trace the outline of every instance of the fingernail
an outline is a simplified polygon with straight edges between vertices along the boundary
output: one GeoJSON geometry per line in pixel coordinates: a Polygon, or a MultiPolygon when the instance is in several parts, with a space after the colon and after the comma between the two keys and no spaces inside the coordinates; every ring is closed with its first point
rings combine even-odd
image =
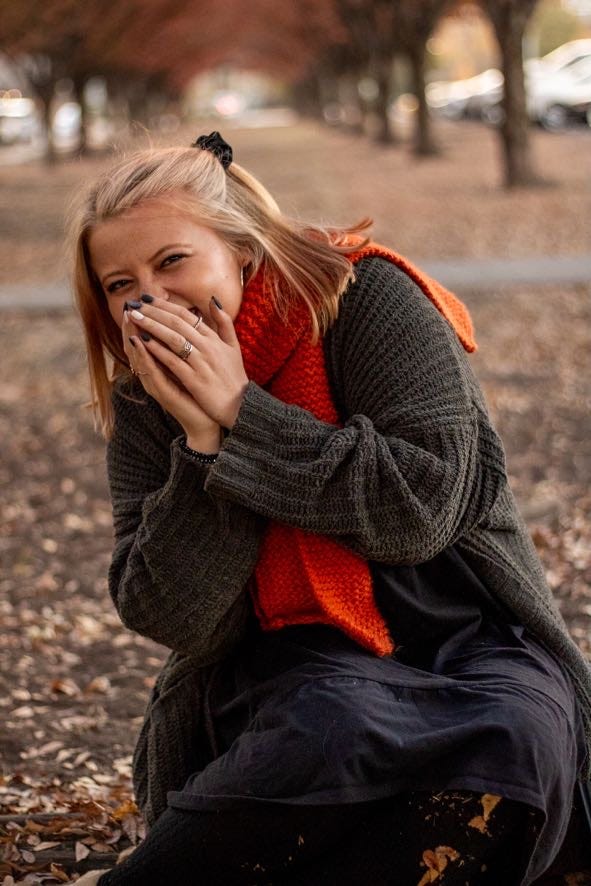
{"type": "Polygon", "coordinates": [[[127,300],[124,304],[123,309],[124,313],[125,312],[129,309],[129,307],[127,300]]]}
{"type": "Polygon", "coordinates": [[[212,296],[212,300],[215,304],[218,309],[223,310],[222,304],[221,304],[215,296],[212,296]]]}
{"type": "Polygon", "coordinates": [[[144,331],[140,333],[140,338],[144,341],[148,342],[147,341],[151,340],[152,336],[148,333],[144,331]]]}
{"type": "Polygon", "coordinates": [[[135,349],[136,346],[136,342],[135,342],[133,337],[129,337],[129,340],[131,344],[135,349]]]}
{"type": "Polygon", "coordinates": [[[140,313],[141,312],[135,309],[131,311],[131,316],[136,320],[142,321],[144,319],[144,315],[140,313]]]}
{"type": "Polygon", "coordinates": [[[128,307],[135,308],[141,308],[143,304],[139,301],[135,300],[129,300],[131,301],[127,302],[128,307]]]}
{"type": "Polygon", "coordinates": [[[141,301],[145,303],[151,303],[155,300],[154,299],[151,295],[147,294],[142,294],[141,297],[141,301]]]}

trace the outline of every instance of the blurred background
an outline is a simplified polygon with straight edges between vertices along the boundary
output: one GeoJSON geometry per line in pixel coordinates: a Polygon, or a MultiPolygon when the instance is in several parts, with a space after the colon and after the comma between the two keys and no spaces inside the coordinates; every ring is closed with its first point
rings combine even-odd
{"type": "Polygon", "coordinates": [[[210,0],[101,1],[90,5],[74,0],[18,0],[2,0],[0,7],[0,140],[3,164],[44,156],[50,160],[106,149],[130,135],[137,124],[166,135],[178,131],[182,124],[213,116],[227,124],[253,126],[290,126],[302,115],[367,134],[384,143],[395,141],[397,127],[414,129],[415,149],[423,154],[437,148],[429,136],[429,113],[448,120],[477,119],[499,127],[508,115],[515,127],[524,104],[528,120],[552,132],[591,122],[591,3],[587,0],[483,0],[479,3],[461,0],[299,0],[285,5],[259,0],[247,5],[235,0],[214,3],[210,0]]]}
{"type": "Polygon", "coordinates": [[[0,885],[64,881],[65,872],[112,865],[116,849],[141,839],[143,826],[131,799],[130,757],[148,695],[168,650],[121,627],[108,594],[106,577],[111,553],[111,517],[104,462],[104,443],[93,427],[80,325],[72,307],[63,239],[68,204],[73,195],[124,150],[150,144],[188,144],[216,128],[233,146],[235,159],[260,178],[287,213],[319,222],[348,224],[367,214],[375,219],[375,238],[404,255],[458,293],[472,313],[479,350],[469,357],[506,448],[510,481],[570,630],[585,653],[591,651],[591,0],[215,0],[0,0],[0,683],[0,803],[14,827],[0,823],[0,885]],[[80,815],[93,826],[75,834],[55,822],[55,812],[80,815]]]}

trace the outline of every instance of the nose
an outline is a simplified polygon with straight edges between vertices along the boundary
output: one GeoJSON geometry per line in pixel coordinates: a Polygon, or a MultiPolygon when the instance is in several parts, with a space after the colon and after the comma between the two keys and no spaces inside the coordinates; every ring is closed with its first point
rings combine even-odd
{"type": "Polygon", "coordinates": [[[140,280],[140,295],[147,294],[160,298],[164,300],[169,300],[170,296],[169,292],[160,284],[159,284],[151,277],[150,279],[140,280]]]}

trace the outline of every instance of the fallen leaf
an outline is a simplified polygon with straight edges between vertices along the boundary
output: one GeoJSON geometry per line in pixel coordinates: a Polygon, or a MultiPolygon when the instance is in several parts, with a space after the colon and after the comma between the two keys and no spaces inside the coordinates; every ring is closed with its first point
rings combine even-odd
{"type": "Polygon", "coordinates": [[[135,801],[129,800],[119,806],[114,810],[112,814],[113,818],[119,820],[123,819],[126,815],[137,815],[139,811],[135,801]]]}
{"type": "Polygon", "coordinates": [[[12,711],[12,716],[19,718],[32,718],[35,712],[32,707],[28,706],[22,706],[12,711]]]}
{"type": "Polygon", "coordinates": [[[64,694],[70,697],[76,696],[80,693],[80,689],[74,681],[69,678],[63,679],[56,679],[51,682],[50,687],[51,692],[64,694]]]}
{"type": "Polygon", "coordinates": [[[84,689],[84,693],[108,693],[111,689],[111,683],[108,677],[104,676],[96,676],[84,689]]]}
{"type": "Polygon", "coordinates": [[[493,811],[500,801],[501,797],[497,795],[489,794],[486,793],[481,796],[480,801],[482,805],[483,809],[482,815],[475,816],[468,822],[468,826],[473,828],[484,834],[488,833],[487,823],[493,811]]]}
{"type": "Polygon", "coordinates": [[[454,849],[448,846],[439,846],[432,850],[425,850],[422,855],[422,862],[427,868],[427,870],[417,885],[418,886],[425,886],[438,880],[441,873],[443,873],[447,867],[449,861],[456,861],[461,855],[454,849]]]}
{"type": "Polygon", "coordinates": [[[61,748],[63,748],[63,742],[59,741],[51,741],[38,748],[34,748],[22,754],[23,759],[32,759],[54,753],[61,748]]]}
{"type": "Polygon", "coordinates": [[[90,849],[81,842],[77,841],[75,845],[75,855],[76,861],[84,860],[90,853],[90,849]]]}
{"type": "Polygon", "coordinates": [[[88,751],[84,751],[79,753],[76,758],[72,762],[72,767],[76,767],[87,761],[92,754],[88,751]]]}

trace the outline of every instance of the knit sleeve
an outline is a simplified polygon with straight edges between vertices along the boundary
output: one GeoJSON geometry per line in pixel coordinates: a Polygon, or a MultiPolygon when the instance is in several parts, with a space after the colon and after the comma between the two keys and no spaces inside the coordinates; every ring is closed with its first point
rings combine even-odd
{"type": "Polygon", "coordinates": [[[256,562],[264,519],[238,503],[213,499],[203,488],[209,466],[194,462],[181,451],[182,428],[150,397],[135,391],[135,402],[120,384],[114,391],[115,429],[107,448],[107,466],[112,503],[115,541],[109,573],[109,590],[120,617],[125,626],[176,651],[208,662],[217,659],[238,637],[244,627],[247,609],[247,595],[243,591],[256,562]]]}
{"type": "Polygon", "coordinates": [[[298,406],[285,404],[251,381],[248,386],[237,419],[204,483],[207,491],[221,499],[241,504],[266,517],[331,537],[368,559],[410,565],[430,559],[469,530],[489,512],[506,480],[504,450],[486,414],[483,398],[456,332],[423,292],[405,273],[386,260],[373,258],[358,264],[358,278],[345,295],[338,320],[329,333],[325,349],[336,402],[345,423],[342,429],[322,421],[298,406]]]}

